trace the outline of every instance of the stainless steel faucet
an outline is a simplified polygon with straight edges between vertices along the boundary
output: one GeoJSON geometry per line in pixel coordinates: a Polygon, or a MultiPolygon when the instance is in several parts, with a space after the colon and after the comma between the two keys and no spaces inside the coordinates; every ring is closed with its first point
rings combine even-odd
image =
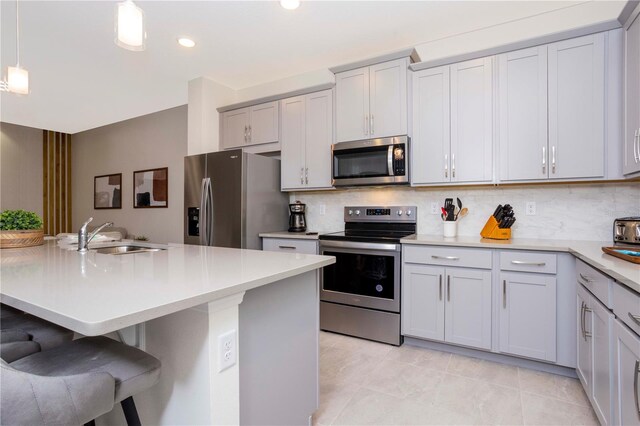
{"type": "Polygon", "coordinates": [[[99,231],[108,226],[112,226],[114,222],[107,222],[103,224],[96,229],[92,233],[88,233],[87,228],[88,224],[93,221],[93,217],[90,217],[82,226],[78,232],[78,252],[87,252],[89,243],[95,236],[99,231]]]}

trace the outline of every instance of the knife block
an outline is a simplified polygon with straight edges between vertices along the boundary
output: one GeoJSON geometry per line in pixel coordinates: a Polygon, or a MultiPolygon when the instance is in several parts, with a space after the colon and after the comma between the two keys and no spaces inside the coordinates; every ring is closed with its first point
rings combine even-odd
{"type": "Polygon", "coordinates": [[[501,240],[509,240],[511,237],[511,228],[499,228],[498,223],[493,215],[487,220],[487,221],[480,234],[483,238],[501,240]]]}

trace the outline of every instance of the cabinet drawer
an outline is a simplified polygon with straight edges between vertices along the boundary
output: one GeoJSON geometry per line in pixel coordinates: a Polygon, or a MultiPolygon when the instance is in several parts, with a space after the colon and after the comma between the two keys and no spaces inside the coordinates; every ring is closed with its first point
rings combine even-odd
{"type": "Polygon", "coordinates": [[[318,242],[315,240],[282,239],[281,239],[273,238],[263,238],[263,251],[273,251],[294,253],[313,254],[317,254],[317,250],[318,242]]]}
{"type": "Polygon", "coordinates": [[[557,265],[557,258],[556,254],[535,252],[526,252],[514,250],[502,251],[500,254],[500,269],[506,271],[512,271],[529,272],[555,274],[557,265]]]}
{"type": "Polygon", "coordinates": [[[404,253],[404,262],[411,263],[464,267],[486,269],[492,269],[492,255],[491,250],[459,248],[452,248],[437,246],[405,246],[404,253]]]}
{"type": "Polygon", "coordinates": [[[630,328],[637,333],[640,334],[640,295],[615,282],[613,285],[613,310],[618,319],[624,323],[630,328]]]}
{"type": "MultiPolygon", "coordinates": [[[[610,309],[612,308],[613,294],[613,280],[587,264],[579,260],[576,260],[576,278],[578,282],[583,285],[593,294],[606,306],[610,309]]],[[[640,316],[640,309],[638,313],[640,316]]]]}

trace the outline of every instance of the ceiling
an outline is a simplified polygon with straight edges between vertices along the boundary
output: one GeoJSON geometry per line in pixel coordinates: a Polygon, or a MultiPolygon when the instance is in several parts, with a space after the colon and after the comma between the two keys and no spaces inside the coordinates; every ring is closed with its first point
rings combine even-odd
{"type": "MultiPolygon", "coordinates": [[[[579,6],[581,2],[557,1],[522,1],[500,2],[476,1],[351,1],[304,1],[296,11],[283,10],[277,1],[137,1],[145,11],[148,37],[147,48],[144,52],[132,52],[117,47],[113,41],[115,1],[24,1],[20,2],[21,64],[30,71],[31,93],[25,96],[1,93],[0,116],[2,121],[34,127],[73,133],[187,103],[187,81],[204,75],[236,90],[418,44],[565,8],[579,6]],[[190,50],[177,45],[176,38],[182,35],[191,36],[198,45],[190,50]]],[[[15,2],[2,0],[1,5],[1,61],[3,77],[7,66],[15,64],[15,2]]],[[[615,18],[625,2],[610,2],[605,19],[615,18]]]]}

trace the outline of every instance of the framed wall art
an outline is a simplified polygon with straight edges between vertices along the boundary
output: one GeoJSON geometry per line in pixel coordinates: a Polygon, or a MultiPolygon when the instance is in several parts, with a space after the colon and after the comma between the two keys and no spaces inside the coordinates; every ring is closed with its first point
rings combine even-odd
{"type": "Polygon", "coordinates": [[[134,208],[164,208],[168,207],[168,167],[136,171],[133,174],[134,187],[133,198],[134,208]]]}
{"type": "Polygon", "coordinates": [[[94,209],[118,209],[122,208],[122,196],[121,192],[122,188],[122,173],[98,176],[94,176],[94,209]]]}

